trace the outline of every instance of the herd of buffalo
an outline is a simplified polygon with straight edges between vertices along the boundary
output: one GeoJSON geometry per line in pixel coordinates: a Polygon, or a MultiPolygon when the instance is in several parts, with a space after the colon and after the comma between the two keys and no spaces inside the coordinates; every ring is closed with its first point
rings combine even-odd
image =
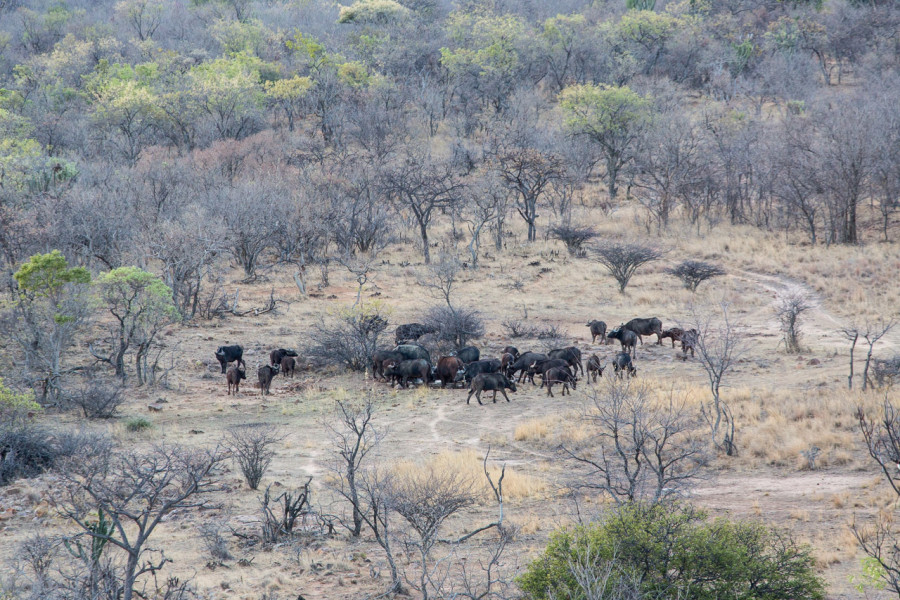
{"type": "MultiPolygon", "coordinates": [[[[548,396],[553,397],[552,386],[561,385],[563,395],[576,388],[579,372],[583,378],[585,374],[581,351],[574,346],[552,350],[546,353],[530,352],[521,353],[514,346],[505,346],[499,358],[481,358],[479,348],[467,346],[433,363],[429,352],[418,340],[434,331],[423,324],[411,323],[398,326],[395,334],[396,348],[376,350],[372,357],[373,378],[408,387],[410,382],[456,387],[463,382],[468,385],[467,405],[473,394],[480,405],[482,391],[492,391],[495,404],[498,390],[509,402],[506,390],[517,391],[516,384],[527,380],[534,384],[535,374],[541,376],[541,387],[547,387],[548,396]]],[[[608,332],[606,323],[597,319],[587,323],[592,336],[592,345],[599,338],[604,345],[618,339],[622,350],[614,356],[611,363],[617,376],[636,376],[637,372],[634,362],[638,342],[642,343],[642,336],[657,335],[657,345],[665,338],[671,339],[673,348],[680,341],[683,354],[690,352],[693,357],[699,335],[696,329],[671,328],[663,330],[661,321],[656,317],[634,319],[608,332]]],[[[246,378],[246,364],[243,359],[243,349],[240,345],[219,346],[215,353],[227,382],[228,394],[239,392],[240,382],[246,378]]],[[[257,370],[261,395],[267,395],[274,377],[279,373],[292,377],[296,367],[297,351],[280,348],[270,352],[270,362],[257,370]]],[[[586,375],[590,383],[602,376],[605,366],[595,353],[587,359],[586,375]]]]}

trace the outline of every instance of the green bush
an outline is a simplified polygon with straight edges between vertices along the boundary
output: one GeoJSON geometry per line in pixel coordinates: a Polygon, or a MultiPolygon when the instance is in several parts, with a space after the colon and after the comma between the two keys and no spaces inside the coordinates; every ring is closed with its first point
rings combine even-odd
{"type": "Polygon", "coordinates": [[[610,573],[606,580],[599,576],[591,580],[591,596],[595,595],[598,580],[602,581],[604,592],[612,597],[623,581],[633,582],[643,594],[654,598],[673,597],[703,600],[819,599],[824,597],[823,583],[813,571],[813,560],[808,547],[798,545],[786,534],[757,522],[732,522],[725,519],[708,520],[705,514],[685,505],[635,505],[622,506],[599,522],[560,531],[553,535],[543,555],[531,563],[518,582],[527,597],[535,599],[558,598],[582,599],[589,596],[585,589],[585,567],[599,574],[610,573]]]}
{"type": "Polygon", "coordinates": [[[124,422],[126,430],[130,432],[139,432],[153,428],[153,423],[144,417],[133,417],[129,418],[124,422]]]}

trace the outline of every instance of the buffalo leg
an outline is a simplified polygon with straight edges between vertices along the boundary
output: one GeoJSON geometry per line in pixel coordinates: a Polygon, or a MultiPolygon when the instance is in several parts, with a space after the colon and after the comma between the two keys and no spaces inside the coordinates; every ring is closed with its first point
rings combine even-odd
{"type": "Polygon", "coordinates": [[[510,401],[508,396],[505,391],[505,389],[502,389],[500,390],[507,402],[509,402],[510,401]]]}

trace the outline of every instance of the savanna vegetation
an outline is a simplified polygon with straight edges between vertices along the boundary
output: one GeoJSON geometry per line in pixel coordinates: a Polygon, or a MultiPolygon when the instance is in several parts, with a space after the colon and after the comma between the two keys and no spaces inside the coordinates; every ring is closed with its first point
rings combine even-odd
{"type": "Polygon", "coordinates": [[[895,380],[900,373],[900,244],[900,6],[889,0],[346,0],[0,0],[0,574],[0,599],[358,598],[385,595],[422,598],[833,598],[900,595],[897,511],[900,438],[895,380]],[[608,369],[596,384],[580,377],[571,395],[552,398],[524,381],[508,402],[465,405],[459,391],[385,386],[372,356],[394,346],[396,326],[415,322],[433,362],[469,345],[497,358],[508,344],[540,353],[573,345],[608,369]],[[616,347],[590,338],[584,323],[605,318],[610,330],[638,316],[660,318],[673,344],[645,335],[633,356],[637,379],[613,375],[616,347]],[[242,345],[244,389],[233,394],[214,352],[227,345],[242,345]],[[277,370],[270,396],[259,396],[256,373],[279,347],[296,349],[277,370]]]}

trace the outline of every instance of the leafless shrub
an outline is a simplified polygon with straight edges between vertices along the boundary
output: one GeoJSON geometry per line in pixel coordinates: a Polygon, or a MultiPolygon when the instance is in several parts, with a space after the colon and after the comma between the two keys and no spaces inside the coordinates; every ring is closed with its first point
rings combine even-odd
{"type": "Polygon", "coordinates": [[[507,319],[500,324],[511,338],[533,338],[538,337],[539,327],[530,324],[518,319],[507,319]]]}
{"type": "Polygon", "coordinates": [[[570,337],[567,330],[563,329],[559,325],[551,324],[537,329],[536,338],[539,339],[546,350],[550,350],[563,347],[569,344],[570,337]]]}
{"type": "Polygon", "coordinates": [[[900,377],[900,355],[896,355],[889,359],[874,359],[872,366],[874,380],[876,385],[891,388],[900,377]]]}
{"type": "Polygon", "coordinates": [[[221,524],[215,523],[205,523],[199,527],[199,534],[206,550],[213,559],[220,561],[229,560],[233,558],[229,551],[228,541],[222,534],[225,528],[221,524]]]}
{"type": "Polygon", "coordinates": [[[85,418],[92,419],[109,419],[114,417],[125,400],[123,386],[99,380],[89,380],[80,389],[75,391],[70,399],[70,403],[81,409],[85,418]]]}
{"type": "Polygon", "coordinates": [[[809,295],[801,289],[794,289],[779,295],[773,308],[780,322],[786,351],[790,353],[799,353],[801,349],[800,341],[801,337],[800,324],[801,316],[812,308],[809,295]]]}
{"type": "Polygon", "coordinates": [[[323,364],[341,365],[355,371],[362,371],[370,367],[372,354],[379,348],[382,335],[388,327],[385,309],[380,305],[363,303],[356,307],[343,311],[330,321],[320,320],[310,324],[309,333],[310,343],[305,347],[304,355],[323,364]]]}
{"type": "Polygon", "coordinates": [[[581,487],[602,491],[618,503],[657,502],[688,489],[700,476],[700,470],[707,463],[706,447],[697,434],[701,422],[700,415],[692,412],[685,401],[670,397],[667,403],[656,406],[646,385],[634,381],[610,378],[600,390],[589,391],[590,402],[585,407],[584,418],[591,428],[591,437],[576,447],[561,447],[564,455],[587,470],[588,474],[579,478],[581,487]]]}
{"type": "Polygon", "coordinates": [[[667,269],[666,273],[674,276],[681,280],[685,288],[695,292],[699,285],[703,282],[714,277],[722,276],[727,272],[719,266],[707,262],[695,260],[685,260],[674,267],[667,269]]]}
{"type": "Polygon", "coordinates": [[[607,242],[594,248],[593,253],[596,258],[618,282],[620,293],[624,291],[637,269],[645,264],[658,260],[664,255],[663,251],[654,247],[636,243],[607,242]]]}
{"type": "Polygon", "coordinates": [[[302,521],[305,516],[311,513],[310,500],[310,484],[313,477],[309,477],[304,485],[296,490],[283,492],[273,499],[270,494],[270,486],[266,488],[265,492],[260,501],[263,516],[262,533],[262,538],[264,542],[272,544],[276,543],[286,536],[290,538],[294,533],[294,528],[298,523],[298,519],[302,521]]]}
{"type": "Polygon", "coordinates": [[[238,465],[250,489],[256,490],[265,472],[268,468],[275,453],[272,446],[286,437],[281,432],[280,428],[274,425],[261,423],[232,426],[227,430],[225,443],[232,453],[232,457],[238,465]]]}
{"type": "Polygon", "coordinates": [[[470,340],[483,336],[485,331],[484,322],[478,310],[463,308],[455,308],[439,305],[431,308],[427,311],[423,323],[434,328],[440,338],[451,343],[457,348],[461,348],[467,345],[470,340]]]}
{"type": "Polygon", "coordinates": [[[549,229],[549,236],[554,239],[561,241],[565,244],[568,252],[571,256],[582,257],[586,255],[585,244],[599,235],[592,227],[586,226],[557,225],[549,229]]]}

